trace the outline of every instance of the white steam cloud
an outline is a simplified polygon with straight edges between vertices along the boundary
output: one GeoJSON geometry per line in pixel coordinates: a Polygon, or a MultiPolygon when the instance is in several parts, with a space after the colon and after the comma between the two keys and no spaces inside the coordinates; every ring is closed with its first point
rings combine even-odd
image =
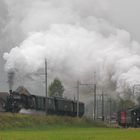
{"type": "Polygon", "coordinates": [[[114,90],[120,93],[136,84],[140,83],[140,45],[136,41],[132,40],[130,35],[127,31],[117,28],[106,20],[98,18],[94,15],[102,15],[96,13],[104,13],[101,11],[107,10],[108,5],[105,5],[99,1],[95,1],[97,6],[97,8],[91,6],[93,1],[89,0],[87,5],[84,1],[75,0],[77,1],[67,1],[63,0],[59,1],[55,0],[51,1],[44,1],[40,0],[35,2],[30,2],[29,8],[25,10],[26,12],[20,24],[25,34],[28,34],[28,36],[19,46],[15,47],[8,53],[3,54],[6,61],[5,68],[7,72],[12,70],[23,77],[30,74],[34,74],[41,69],[44,68],[44,59],[47,58],[49,65],[49,69],[53,69],[57,70],[52,74],[60,77],[60,79],[64,79],[68,82],[69,81],[84,80],[88,74],[92,74],[96,71],[97,75],[97,79],[100,84],[106,87],[110,87],[115,84],[114,90]],[[101,5],[101,9],[99,8],[101,5]]]}

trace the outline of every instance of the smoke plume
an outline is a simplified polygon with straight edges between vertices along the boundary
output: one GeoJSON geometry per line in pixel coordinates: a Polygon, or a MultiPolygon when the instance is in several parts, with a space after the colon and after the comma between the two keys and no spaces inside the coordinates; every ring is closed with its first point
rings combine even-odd
{"type": "MultiPolygon", "coordinates": [[[[4,59],[6,60],[5,69],[8,72],[12,70],[22,79],[26,77],[33,77],[39,70],[44,68],[44,61],[47,57],[49,67],[49,71],[51,76],[48,78],[56,77],[60,77],[65,83],[65,84],[79,80],[86,80],[89,78],[96,72],[98,84],[115,91],[116,92],[121,93],[128,89],[128,88],[132,89],[133,85],[140,83],[140,45],[136,41],[132,39],[130,34],[126,31],[118,28],[108,21],[103,18],[98,18],[102,16],[106,17],[105,12],[109,6],[100,1],[94,0],[88,0],[88,2],[77,0],[76,1],[72,0],[49,0],[47,1],[39,0],[34,2],[32,1],[27,2],[25,1],[23,2],[25,6],[26,4],[25,13],[20,12],[17,16],[17,9],[11,9],[13,16],[16,16],[20,17],[20,25],[26,37],[26,39],[17,46],[11,49],[10,53],[4,53],[4,59]],[[96,4],[96,6],[92,6],[96,4]]],[[[21,5],[17,2],[17,7],[22,9],[21,5]]],[[[9,5],[13,5],[13,3],[8,2],[9,5]]]]}
{"type": "Polygon", "coordinates": [[[14,71],[8,71],[8,78],[9,90],[12,90],[13,89],[14,79],[14,74],[15,76],[14,71]]]}

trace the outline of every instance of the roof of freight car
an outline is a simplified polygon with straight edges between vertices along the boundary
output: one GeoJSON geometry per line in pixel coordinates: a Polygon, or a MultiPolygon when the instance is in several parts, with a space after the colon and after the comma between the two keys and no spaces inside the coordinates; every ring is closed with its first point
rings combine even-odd
{"type": "Polygon", "coordinates": [[[29,91],[23,86],[19,86],[16,90],[15,92],[20,93],[18,94],[30,96],[31,95],[29,91]]]}

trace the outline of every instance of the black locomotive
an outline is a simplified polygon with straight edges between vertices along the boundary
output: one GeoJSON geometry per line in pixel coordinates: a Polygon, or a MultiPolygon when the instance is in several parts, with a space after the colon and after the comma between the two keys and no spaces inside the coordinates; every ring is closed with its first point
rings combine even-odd
{"type": "MultiPolygon", "coordinates": [[[[31,109],[39,111],[46,111],[47,108],[47,113],[50,114],[62,115],[73,116],[73,117],[77,115],[77,101],[70,100],[62,98],[54,97],[47,97],[47,98],[42,96],[38,96],[29,94],[25,94],[23,93],[19,94],[19,92],[15,91],[10,91],[10,95],[6,97],[8,98],[7,99],[5,103],[5,107],[4,107],[7,112],[18,112],[23,108],[27,109],[31,109]]],[[[79,103],[79,115],[80,117],[83,116],[84,112],[84,103],[80,102],[79,103]]]]}
{"type": "Polygon", "coordinates": [[[119,111],[118,114],[118,123],[120,126],[127,127],[140,127],[140,106],[135,106],[135,107],[119,111]]]}

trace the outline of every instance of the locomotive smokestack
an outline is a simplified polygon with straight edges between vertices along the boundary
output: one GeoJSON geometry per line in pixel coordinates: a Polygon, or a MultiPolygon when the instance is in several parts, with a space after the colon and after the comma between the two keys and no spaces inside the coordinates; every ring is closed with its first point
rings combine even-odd
{"type": "Polygon", "coordinates": [[[9,90],[10,96],[12,94],[12,90],[9,90]]]}
{"type": "Polygon", "coordinates": [[[12,92],[12,90],[14,82],[14,77],[15,73],[13,71],[9,71],[11,72],[8,72],[8,79],[9,89],[10,95],[12,92]]]}

